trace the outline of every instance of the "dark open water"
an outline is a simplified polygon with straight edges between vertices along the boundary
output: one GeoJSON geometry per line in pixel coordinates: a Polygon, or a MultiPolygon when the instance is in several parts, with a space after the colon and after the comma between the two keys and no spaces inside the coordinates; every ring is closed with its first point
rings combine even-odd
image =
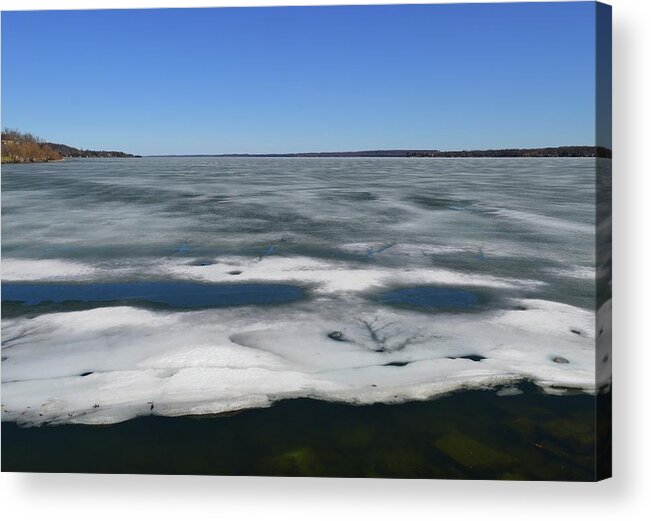
{"type": "Polygon", "coordinates": [[[353,406],[303,399],[282,401],[270,408],[251,410],[226,416],[165,418],[156,416],[142,417],[119,424],[100,426],[69,425],[25,429],[6,422],[2,428],[2,467],[4,471],[249,475],[468,479],[555,480],[590,481],[609,474],[610,445],[596,446],[596,432],[605,441],[609,436],[608,426],[595,427],[595,397],[580,395],[560,397],[540,394],[532,384],[522,384],[524,394],[499,398],[494,391],[468,391],[430,401],[390,405],[353,406]],[[597,450],[603,465],[597,469],[597,450]]]}

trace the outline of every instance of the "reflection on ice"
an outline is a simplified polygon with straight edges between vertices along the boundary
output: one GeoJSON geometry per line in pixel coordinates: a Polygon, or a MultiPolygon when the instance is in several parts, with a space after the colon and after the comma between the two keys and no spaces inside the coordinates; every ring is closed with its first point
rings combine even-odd
{"type": "Polygon", "coordinates": [[[475,306],[479,303],[479,297],[473,292],[453,288],[437,287],[426,287],[403,288],[390,291],[382,294],[380,298],[383,303],[393,305],[404,305],[418,308],[433,309],[458,309],[471,308],[475,306]]]}
{"type": "Polygon", "coordinates": [[[64,284],[6,283],[2,284],[2,300],[21,303],[29,306],[47,302],[61,303],[66,302],[88,302],[92,303],[133,301],[146,304],[159,304],[181,308],[204,308],[224,306],[237,306],[259,304],[279,304],[300,299],[304,293],[299,287],[277,284],[203,284],[184,282],[172,282],[158,281],[154,282],[99,283],[91,284],[64,284]]]}

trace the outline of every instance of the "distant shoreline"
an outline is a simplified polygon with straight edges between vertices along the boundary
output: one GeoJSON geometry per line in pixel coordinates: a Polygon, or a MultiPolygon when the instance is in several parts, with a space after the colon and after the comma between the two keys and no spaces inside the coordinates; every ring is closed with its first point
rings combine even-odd
{"type": "Polygon", "coordinates": [[[47,142],[31,134],[11,129],[2,129],[2,145],[1,164],[21,164],[60,161],[68,157],[121,157],[141,157],[119,151],[93,150],[78,149],[67,145],[47,142]]]}
{"type": "Polygon", "coordinates": [[[327,152],[275,153],[238,153],[216,154],[157,154],[145,156],[136,155],[115,151],[98,151],[78,149],[64,145],[46,142],[41,145],[49,147],[59,156],[55,159],[8,158],[3,156],[3,163],[38,163],[56,161],[61,161],[67,158],[129,158],[152,157],[209,157],[242,158],[577,158],[581,157],[612,158],[612,150],[606,147],[590,146],[571,146],[549,147],[445,151],[429,149],[397,149],[327,152]]]}
{"type": "Polygon", "coordinates": [[[291,157],[304,158],[317,157],[408,157],[419,158],[423,157],[438,158],[481,158],[492,157],[497,158],[520,157],[589,157],[612,158],[612,151],[606,147],[586,146],[564,146],[560,147],[529,148],[521,149],[498,149],[449,151],[414,149],[396,150],[377,150],[334,152],[275,153],[225,154],[163,154],[147,156],[145,157],[245,157],[276,158],[291,157]]]}

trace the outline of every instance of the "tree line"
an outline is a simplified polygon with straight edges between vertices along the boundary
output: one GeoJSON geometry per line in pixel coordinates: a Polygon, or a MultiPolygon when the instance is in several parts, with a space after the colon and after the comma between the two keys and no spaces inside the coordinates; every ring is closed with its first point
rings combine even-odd
{"type": "Polygon", "coordinates": [[[3,129],[1,135],[2,144],[1,157],[2,163],[15,163],[38,162],[58,160],[62,159],[62,155],[48,144],[41,139],[29,133],[24,133],[11,129],[3,129]]]}
{"type": "Polygon", "coordinates": [[[586,146],[562,146],[558,147],[530,148],[495,149],[479,150],[460,150],[452,151],[408,149],[388,150],[377,150],[334,152],[317,152],[274,154],[219,154],[219,156],[238,157],[408,157],[471,158],[475,157],[480,158],[490,157],[501,158],[524,157],[595,157],[608,158],[612,157],[612,151],[606,147],[586,146]]]}
{"type": "Polygon", "coordinates": [[[141,157],[119,151],[89,150],[80,149],[62,144],[47,142],[29,133],[25,133],[11,129],[2,129],[2,163],[17,163],[38,162],[58,160],[68,157],[85,158],[110,158],[141,157]]]}

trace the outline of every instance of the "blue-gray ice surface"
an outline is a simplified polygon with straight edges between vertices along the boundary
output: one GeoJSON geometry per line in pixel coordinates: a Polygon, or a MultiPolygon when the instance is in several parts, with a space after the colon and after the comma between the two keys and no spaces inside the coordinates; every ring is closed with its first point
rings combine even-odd
{"type": "MultiPolygon", "coordinates": [[[[393,403],[428,398],[458,389],[510,385],[526,377],[551,393],[570,388],[591,392],[610,378],[609,350],[610,329],[595,331],[595,159],[146,158],[105,160],[78,160],[36,165],[3,166],[2,281],[39,287],[39,305],[10,303],[15,312],[2,320],[2,418],[30,425],[48,422],[111,423],[154,412],[163,415],[210,414],[264,406],[284,398],[307,397],[356,403],[393,403]],[[215,306],[186,307],[135,290],[179,283],[205,284],[207,296],[216,285],[246,285],[258,300],[218,301],[215,306]],[[55,284],[78,296],[76,301],[48,302],[45,284],[55,284]],[[263,300],[270,288],[296,288],[296,298],[263,300]],[[127,289],[107,301],[93,297],[101,286],[127,289]]],[[[608,300],[598,313],[611,313],[608,300]]]]}

